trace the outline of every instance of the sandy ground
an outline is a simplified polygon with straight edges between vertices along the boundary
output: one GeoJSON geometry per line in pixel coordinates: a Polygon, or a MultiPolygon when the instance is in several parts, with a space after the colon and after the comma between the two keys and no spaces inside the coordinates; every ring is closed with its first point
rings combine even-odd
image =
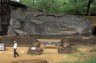
{"type": "MultiPolygon", "coordinates": [[[[42,55],[32,55],[28,54],[28,56],[26,53],[28,49],[28,47],[25,47],[21,48],[23,47],[18,47],[18,50],[17,50],[20,55],[20,57],[18,57],[14,58],[13,55],[13,48],[11,47],[7,47],[7,50],[5,51],[1,51],[0,54],[0,63],[10,63],[11,61],[22,60],[34,60],[38,59],[50,61],[48,62],[52,63],[56,63],[64,60],[68,60],[68,55],[66,55],[58,54],[57,49],[44,49],[44,51],[42,55]]],[[[76,58],[71,58],[73,59],[69,59],[72,60],[76,58]]]]}
{"type": "Polygon", "coordinates": [[[89,49],[88,48],[84,48],[84,47],[79,48],[79,50],[83,50],[80,52],[84,52],[84,55],[78,54],[80,53],[66,54],[58,54],[57,49],[53,48],[55,49],[44,49],[44,51],[42,55],[33,55],[27,54],[29,55],[26,54],[28,49],[28,47],[18,47],[18,50],[17,50],[20,55],[20,57],[18,57],[14,58],[13,55],[13,49],[14,48],[10,47],[5,48],[8,50],[4,51],[1,51],[0,54],[0,63],[11,63],[12,61],[23,60],[46,60],[50,63],[57,63],[63,61],[75,61],[81,58],[78,57],[83,56],[81,57],[85,56],[89,57],[89,55],[94,56],[95,55],[96,57],[96,52],[92,53],[88,53],[89,49]]]}
{"type": "MultiPolygon", "coordinates": [[[[0,63],[11,63],[12,61],[25,60],[46,60],[50,63],[56,63],[64,61],[74,61],[82,59],[81,60],[83,59],[84,61],[84,59],[89,57],[92,56],[96,56],[96,52],[89,52],[91,48],[92,47],[82,46],[81,46],[78,48],[79,52],[74,52],[71,54],[58,54],[58,49],[56,48],[48,48],[46,49],[43,44],[42,46],[41,44],[41,48],[45,49],[44,50],[43,54],[41,55],[34,55],[26,54],[28,49],[28,47],[18,47],[17,52],[21,55],[18,57],[14,58],[13,55],[13,48],[11,47],[6,47],[6,50],[4,51],[0,51],[0,63]]],[[[55,40],[56,39],[50,40],[46,39],[46,41],[48,41],[59,42],[60,40],[59,39],[55,40]]],[[[50,45],[52,46],[48,45],[45,45],[48,46],[49,47],[55,47],[55,45],[50,45]]],[[[39,41],[45,41],[40,39],[39,39],[39,41]]]]}

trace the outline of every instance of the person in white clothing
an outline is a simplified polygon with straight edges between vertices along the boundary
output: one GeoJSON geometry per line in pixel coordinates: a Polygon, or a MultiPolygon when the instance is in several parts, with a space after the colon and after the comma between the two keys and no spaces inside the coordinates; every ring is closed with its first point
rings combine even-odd
{"type": "Polygon", "coordinates": [[[13,50],[14,48],[14,57],[19,56],[19,55],[16,50],[17,50],[17,43],[18,42],[14,41],[13,50]]]}

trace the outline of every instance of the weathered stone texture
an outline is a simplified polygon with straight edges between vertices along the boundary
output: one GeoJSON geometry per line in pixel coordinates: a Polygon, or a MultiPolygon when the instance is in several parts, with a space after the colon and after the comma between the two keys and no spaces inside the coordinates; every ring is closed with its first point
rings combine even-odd
{"type": "Polygon", "coordinates": [[[29,35],[34,34],[53,35],[67,35],[82,34],[89,34],[93,33],[91,31],[92,28],[88,20],[82,17],[75,15],[54,15],[56,14],[52,15],[46,15],[42,12],[38,12],[38,11],[33,12],[26,10],[25,10],[18,8],[17,10],[13,10],[12,15],[12,17],[10,23],[11,24],[8,32],[8,35],[29,35]]]}

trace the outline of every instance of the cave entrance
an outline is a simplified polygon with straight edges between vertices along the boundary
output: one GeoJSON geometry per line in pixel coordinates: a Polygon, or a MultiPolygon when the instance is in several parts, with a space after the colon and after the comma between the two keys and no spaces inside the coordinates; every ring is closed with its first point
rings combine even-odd
{"type": "Polygon", "coordinates": [[[93,26],[92,33],[94,35],[96,35],[96,26],[93,26]]]}

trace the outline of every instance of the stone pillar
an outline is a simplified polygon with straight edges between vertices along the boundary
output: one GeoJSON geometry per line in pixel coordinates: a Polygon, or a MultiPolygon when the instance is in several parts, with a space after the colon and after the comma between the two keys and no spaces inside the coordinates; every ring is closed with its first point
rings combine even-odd
{"type": "Polygon", "coordinates": [[[0,0],[0,35],[6,35],[8,30],[9,23],[10,19],[10,12],[11,14],[10,5],[9,7],[8,2],[11,0],[0,0]]]}

